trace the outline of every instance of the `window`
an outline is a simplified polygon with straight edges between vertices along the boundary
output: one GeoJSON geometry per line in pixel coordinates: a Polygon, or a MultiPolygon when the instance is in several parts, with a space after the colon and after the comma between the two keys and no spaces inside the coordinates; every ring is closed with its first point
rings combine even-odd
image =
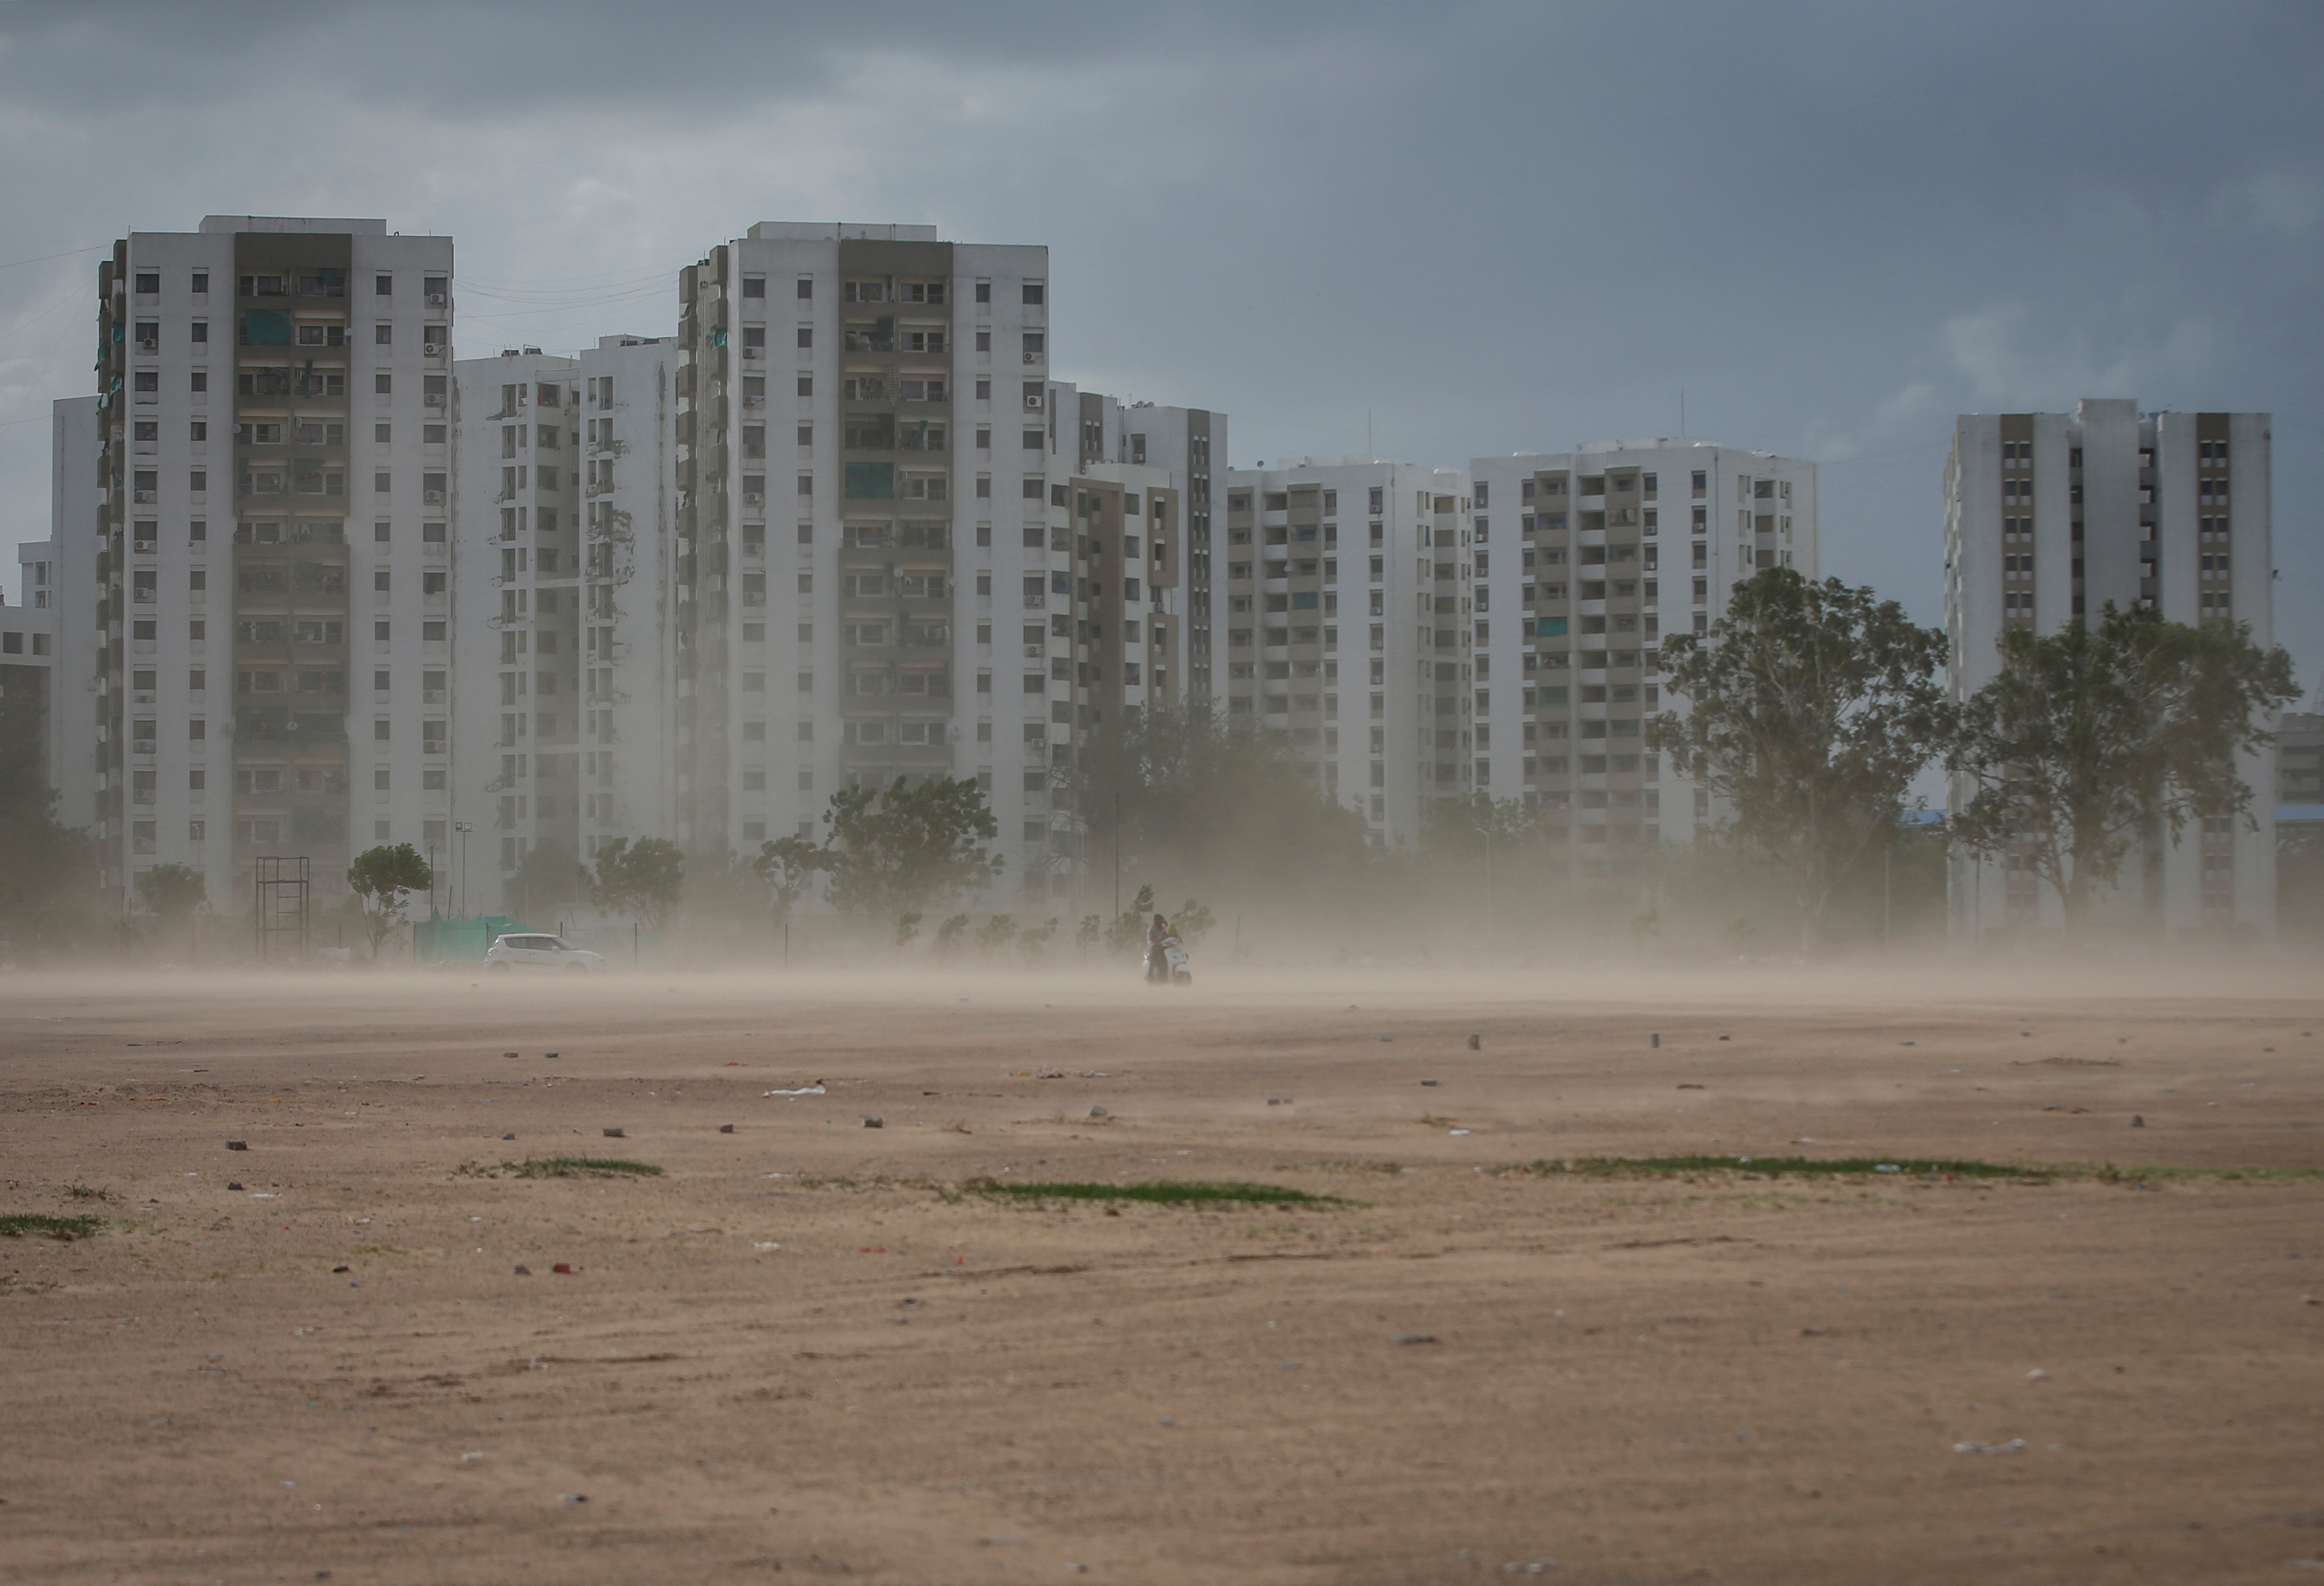
{"type": "Polygon", "coordinates": [[[810,349],[814,346],[812,327],[798,327],[797,333],[797,346],[801,349],[810,349]]]}
{"type": "Polygon", "coordinates": [[[742,296],[746,300],[754,299],[763,300],[766,295],[766,281],[763,276],[745,276],[742,281],[742,296]]]}
{"type": "Polygon", "coordinates": [[[1024,305],[1042,305],[1045,301],[1045,282],[1027,281],[1021,287],[1021,300],[1024,305]]]}
{"type": "Polygon", "coordinates": [[[1022,333],[1022,358],[1024,363],[1030,364],[1043,363],[1046,355],[1046,333],[1029,331],[1022,333]]]}

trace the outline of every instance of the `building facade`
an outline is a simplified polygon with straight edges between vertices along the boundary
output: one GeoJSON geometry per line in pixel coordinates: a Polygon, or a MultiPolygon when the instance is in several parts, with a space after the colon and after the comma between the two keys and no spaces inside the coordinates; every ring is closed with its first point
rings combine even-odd
{"type": "Polygon", "coordinates": [[[1082,740],[1115,713],[1185,686],[1185,526],[1171,469],[1083,457],[1080,393],[1050,379],[1048,260],[1046,248],[947,243],[927,226],[762,223],[682,273],[676,356],[671,622],[674,644],[671,837],[698,854],[752,853],[770,836],[816,834],[833,791],[899,777],[974,776],[990,791],[1005,869],[988,902],[1039,904],[1078,861],[1073,818],[1056,801],[1082,740]]]}
{"type": "MultiPolygon", "coordinates": [[[[2071,412],[1960,416],[1946,472],[1946,595],[1951,692],[1964,699],[1997,674],[2003,633],[2015,629],[2052,632],[2114,606],[2153,610],[2173,622],[2246,622],[2259,645],[2272,645],[2271,416],[2264,413],[2140,413],[2135,401],[2086,399],[2071,412]]],[[[2178,933],[2236,925],[2267,929],[2274,917],[2273,755],[2265,750],[2246,758],[2242,775],[2255,790],[2252,825],[2212,820],[2127,866],[2114,901],[2124,914],[2178,933]]],[[[1951,920],[1958,935],[1972,940],[2006,927],[2061,926],[2062,907],[2017,853],[1980,859],[1956,854],[1950,879],[1951,920]]],[[[1950,798],[1964,804],[1975,788],[1957,779],[1950,798]]]]}
{"type": "MultiPolygon", "coordinates": [[[[260,855],[306,854],[318,897],[343,891],[347,860],[374,843],[413,840],[448,807],[448,720],[427,683],[449,667],[451,240],[390,235],[381,221],[211,216],[193,233],[133,233],[98,272],[98,385],[93,417],[93,492],[62,491],[62,504],[96,497],[88,521],[59,521],[57,556],[65,625],[92,620],[90,807],[65,814],[97,836],[105,891],[133,907],[135,874],[157,862],[180,862],[205,871],[216,908],[233,904],[260,855]],[[71,590],[87,548],[94,600],[76,613],[71,590]]],[[[59,458],[90,443],[60,404],[59,458]]]]}
{"type": "Polygon", "coordinates": [[[36,757],[34,770],[45,786],[56,787],[60,755],[57,739],[54,580],[56,569],[50,541],[22,543],[18,551],[20,604],[10,605],[0,591],[0,696],[32,714],[31,746],[36,757]]]}
{"type": "Polygon", "coordinates": [[[1783,565],[1818,576],[1817,470],[1812,463],[1683,438],[1600,443],[1572,452],[1473,459],[1475,788],[1498,799],[1522,799],[1549,842],[1563,844],[1578,873],[1600,873],[1651,853],[1657,841],[1689,841],[1717,815],[1708,796],[1670,773],[1644,744],[1645,723],[1664,710],[1685,708],[1663,691],[1659,644],[1668,633],[1704,632],[1724,614],[1734,586],[1761,569],[1783,565]]]}
{"type": "Polygon", "coordinates": [[[1305,456],[1228,474],[1222,612],[1213,621],[1223,635],[1221,691],[1231,727],[1268,733],[1313,769],[1322,794],[1364,815],[1372,842],[1397,846],[1416,842],[1429,799],[1465,796],[1473,788],[1471,490],[1466,473],[1372,458],[1305,456]]]}
{"type": "Polygon", "coordinates": [[[466,836],[461,908],[472,911],[502,907],[509,882],[528,862],[565,867],[586,861],[606,839],[667,835],[673,821],[675,652],[672,595],[675,343],[671,338],[614,335],[569,358],[523,347],[460,363],[455,371],[460,460],[456,545],[454,836],[466,836]]]}

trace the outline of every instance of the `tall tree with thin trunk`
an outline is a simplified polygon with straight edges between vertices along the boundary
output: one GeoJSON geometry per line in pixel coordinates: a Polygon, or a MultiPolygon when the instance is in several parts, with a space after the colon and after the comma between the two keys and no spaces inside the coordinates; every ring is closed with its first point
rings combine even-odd
{"type": "Polygon", "coordinates": [[[1895,836],[1911,781],[1949,745],[1954,715],[1939,678],[1946,649],[1942,632],[1914,625],[1899,604],[1835,579],[1812,583],[1790,567],[1766,568],[1736,587],[1726,614],[1702,635],[1681,634],[1665,641],[1660,653],[1665,689],[1687,701],[1686,714],[1666,713],[1648,723],[1647,744],[1668,757],[1672,768],[1729,806],[1725,834],[1775,861],[1793,879],[1803,952],[1814,951],[1832,895],[1856,869],[1895,836]]]}
{"type": "Polygon", "coordinates": [[[2271,713],[2299,696],[2287,652],[2255,645],[2246,623],[2188,624],[2107,604],[2094,625],[2079,622],[2046,635],[2021,628],[2004,634],[2001,671],[1966,702],[1950,765],[1974,780],[1979,791],[1950,820],[1953,842],[1978,854],[2020,854],[2061,899],[2070,935],[2080,932],[2133,853],[2150,842],[2176,842],[2190,819],[2234,817],[2247,813],[2254,792],[2237,773],[2236,757],[2272,742],[2271,713]]]}

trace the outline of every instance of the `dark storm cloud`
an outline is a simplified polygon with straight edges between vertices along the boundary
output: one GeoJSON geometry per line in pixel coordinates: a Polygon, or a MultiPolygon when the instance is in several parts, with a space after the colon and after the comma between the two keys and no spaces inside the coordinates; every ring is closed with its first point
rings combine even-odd
{"type": "MultiPolygon", "coordinates": [[[[1381,449],[1425,461],[1676,429],[1682,390],[1692,433],[1824,460],[1827,565],[1939,613],[1939,472],[1952,414],[2135,394],[2148,405],[2275,410],[2281,624],[2311,684],[2324,654],[2324,556],[2307,503],[2324,490],[2324,415],[2316,398],[2324,213],[2323,14],[2310,5],[1193,5],[375,4],[22,5],[0,11],[0,164],[16,225],[0,263],[225,211],[364,214],[460,238],[464,344],[576,345],[603,331],[668,324],[668,270],[762,217],[930,220],[964,240],[1047,242],[1055,253],[1061,373],[1099,386],[1230,410],[1237,460],[1363,448],[1368,420],[1381,449]]],[[[0,364],[0,461],[20,483],[0,535],[38,533],[45,400],[84,388],[89,257],[1,271],[0,364]]]]}

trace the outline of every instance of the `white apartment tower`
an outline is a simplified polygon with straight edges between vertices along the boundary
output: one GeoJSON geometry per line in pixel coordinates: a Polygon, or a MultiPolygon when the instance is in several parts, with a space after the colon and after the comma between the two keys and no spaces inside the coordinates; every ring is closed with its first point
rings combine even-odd
{"type": "Polygon", "coordinates": [[[1657,841],[1691,841],[1713,813],[1708,795],[1668,774],[1643,742],[1646,720],[1685,704],[1663,693],[1658,645],[1669,632],[1702,632],[1724,613],[1733,586],[1763,567],[1791,566],[1811,579],[1818,576],[1817,471],[1813,464],[1681,438],[1598,443],[1574,452],[1476,458],[1470,466],[1473,483],[1475,788],[1499,799],[1522,798],[1551,843],[1564,844],[1577,874],[1599,874],[1651,853],[1657,841]]]}
{"type": "MultiPolygon", "coordinates": [[[[60,526],[56,559],[69,586],[84,554],[93,549],[94,604],[61,607],[62,625],[93,624],[93,807],[66,813],[97,834],[105,889],[130,907],[136,871],[179,862],[206,871],[216,908],[235,906],[259,856],[306,855],[318,897],[342,891],[348,858],[374,843],[413,841],[449,807],[447,715],[422,681],[449,665],[451,240],[392,235],[379,220],[208,217],[195,234],[132,233],[100,269],[94,514],[60,526]]],[[[78,444],[60,408],[60,452],[78,444]]]]}
{"type": "Polygon", "coordinates": [[[532,853],[544,850],[567,864],[586,861],[606,838],[666,834],[672,827],[677,752],[669,705],[676,692],[672,589],[675,343],[671,338],[613,335],[570,358],[521,347],[456,365],[460,456],[455,589],[462,621],[455,636],[456,817],[471,828],[466,907],[499,908],[505,883],[532,853]]]}
{"type": "Polygon", "coordinates": [[[1301,457],[1228,475],[1221,683],[1230,726],[1266,733],[1314,769],[1319,793],[1364,815],[1374,843],[1404,845],[1417,840],[1427,799],[1465,796],[1472,789],[1471,490],[1466,473],[1365,457],[1301,457]]]}
{"type": "MultiPolygon", "coordinates": [[[[2072,412],[1960,416],[1946,472],[1946,603],[1952,695],[1964,699],[1997,674],[2002,634],[2015,628],[2048,632],[2098,616],[2107,605],[2155,610],[2172,622],[2246,622],[2260,646],[2273,644],[2270,414],[2140,412],[2134,399],[2084,399],[2072,412]]],[[[2125,867],[2117,900],[2173,933],[2235,926],[2270,930],[2274,918],[2273,754],[2250,755],[2240,772],[2256,792],[2251,810],[2258,829],[2217,819],[2125,867]]],[[[2006,927],[2061,925],[2061,902],[2015,854],[1987,860],[1954,856],[1950,904],[1956,934],[1973,940],[2006,927]]],[[[1964,804],[1975,789],[1957,781],[1950,797],[1964,804]]]]}
{"type": "Polygon", "coordinates": [[[1091,392],[1079,392],[1079,463],[1084,467],[1099,462],[1165,469],[1183,510],[1185,538],[1183,652],[1176,659],[1184,674],[1185,696],[1210,699],[1214,696],[1212,567],[1213,523],[1224,518],[1228,450],[1227,415],[1211,410],[1134,402],[1091,392]]]}
{"type": "Polygon", "coordinates": [[[673,807],[667,834],[698,854],[752,853],[770,836],[815,834],[833,790],[899,777],[975,776],[989,790],[1007,866],[995,901],[1039,903],[1077,860],[1071,812],[1056,808],[1055,771],[1071,766],[1081,737],[1115,712],[1183,686],[1185,667],[1149,660],[1185,653],[1180,505],[1169,469],[1079,463],[1078,392],[1051,382],[1047,249],[945,243],[927,226],[761,223],[682,273],[675,385],[673,807]]]}

